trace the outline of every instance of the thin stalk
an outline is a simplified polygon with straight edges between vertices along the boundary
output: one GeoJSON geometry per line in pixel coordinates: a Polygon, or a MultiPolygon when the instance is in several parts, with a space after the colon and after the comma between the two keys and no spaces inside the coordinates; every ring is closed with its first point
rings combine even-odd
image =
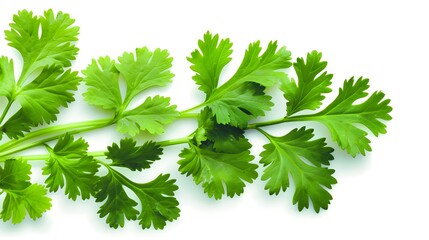
{"type": "MultiPolygon", "coordinates": [[[[19,159],[25,161],[41,161],[49,159],[50,155],[51,154],[40,154],[36,155],[32,155],[18,156],[4,157],[6,156],[0,157],[0,162],[3,162],[9,159],[19,159]]],[[[95,157],[101,157],[105,156],[104,153],[106,151],[96,151],[92,152],[88,152],[87,155],[95,157]]]]}
{"type": "Polygon", "coordinates": [[[196,113],[184,112],[184,111],[179,113],[181,114],[177,117],[182,119],[189,118],[198,118],[199,114],[200,113],[196,113]]]}
{"type": "Polygon", "coordinates": [[[206,102],[204,102],[202,103],[197,105],[193,107],[180,112],[181,114],[185,114],[190,113],[203,107],[204,105],[205,107],[206,102]]]}
{"type": "Polygon", "coordinates": [[[75,123],[54,126],[48,127],[34,131],[29,133],[23,137],[15,140],[12,140],[0,146],[0,156],[3,156],[25,150],[42,144],[56,139],[61,135],[67,132],[71,134],[76,134],[108,126],[114,123],[111,119],[101,119],[99,120],[93,120],[75,123]],[[33,141],[38,138],[43,136],[43,139],[33,141]],[[22,143],[29,142],[31,143],[24,144],[22,143]],[[18,146],[17,149],[13,147],[18,146]]]}
{"type": "Polygon", "coordinates": [[[9,99],[7,104],[3,111],[2,115],[0,117],[0,125],[3,122],[13,103],[14,101],[11,99],[9,99]]]}
{"type": "Polygon", "coordinates": [[[180,138],[168,140],[166,140],[158,142],[159,145],[163,147],[168,146],[183,144],[187,143],[191,137],[192,136],[188,136],[186,137],[180,138]]]}
{"type": "Polygon", "coordinates": [[[310,121],[314,120],[316,116],[315,114],[310,114],[312,115],[303,115],[287,117],[282,118],[273,120],[271,120],[260,122],[253,123],[248,125],[246,129],[256,129],[262,127],[268,126],[275,125],[287,122],[306,121],[310,121]]]}

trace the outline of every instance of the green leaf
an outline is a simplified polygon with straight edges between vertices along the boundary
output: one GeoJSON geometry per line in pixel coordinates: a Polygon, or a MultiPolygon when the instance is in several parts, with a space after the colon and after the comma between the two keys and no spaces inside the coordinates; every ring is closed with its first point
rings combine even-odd
{"type": "Polygon", "coordinates": [[[176,110],[176,105],[170,105],[170,98],[162,97],[158,95],[154,97],[149,97],[139,106],[134,109],[124,112],[121,116],[117,123],[117,131],[131,135],[129,136],[134,136],[140,132],[145,130],[153,134],[160,134],[164,132],[164,126],[170,123],[176,119],[180,115],[176,110]]]}
{"type": "Polygon", "coordinates": [[[157,49],[153,52],[149,51],[146,47],[142,48],[137,48],[135,54],[126,52],[122,56],[118,58],[119,63],[116,64],[116,66],[126,82],[127,86],[126,99],[132,99],[138,94],[147,89],[156,86],[165,86],[172,81],[174,75],[169,70],[172,65],[172,59],[169,55],[168,51],[157,49]]]}
{"type": "Polygon", "coordinates": [[[30,83],[23,87],[21,91],[17,95],[16,100],[22,105],[22,112],[25,116],[27,120],[31,121],[32,124],[36,125],[44,123],[50,123],[57,120],[56,116],[59,112],[59,107],[67,107],[68,103],[74,101],[74,99],[72,91],[76,91],[81,77],[77,77],[77,72],[72,72],[69,70],[63,72],[62,68],[54,67],[47,67],[49,68],[44,68],[40,75],[30,83]]]}
{"type": "Polygon", "coordinates": [[[103,108],[103,109],[119,111],[122,106],[122,99],[119,86],[119,73],[116,69],[115,62],[108,57],[102,57],[97,60],[99,61],[93,60],[91,64],[84,70],[82,72],[86,77],[83,79],[88,87],[87,91],[83,94],[85,99],[89,104],[103,108]]]}
{"type": "Polygon", "coordinates": [[[22,109],[20,109],[5,122],[1,128],[2,132],[6,134],[10,139],[16,139],[20,137],[23,137],[25,133],[30,131],[32,127],[36,126],[32,121],[27,119],[27,118],[23,113],[22,109]]]}
{"type": "Polygon", "coordinates": [[[261,158],[260,162],[266,167],[262,176],[262,180],[267,181],[265,189],[269,190],[269,194],[278,194],[281,190],[284,191],[289,187],[290,181],[289,176],[291,176],[295,186],[295,191],[293,199],[294,204],[298,203],[298,209],[309,208],[309,200],[311,200],[314,209],[317,213],[321,209],[327,209],[332,197],[325,188],[331,189],[336,180],[333,176],[334,170],[323,167],[321,165],[328,165],[329,161],[333,159],[332,153],[333,149],[326,146],[325,139],[310,140],[314,137],[312,129],[301,128],[293,130],[284,136],[280,137],[275,137],[266,133],[261,130],[264,134],[270,140],[269,144],[264,145],[264,151],[260,154],[261,158]]]}
{"type": "Polygon", "coordinates": [[[78,50],[73,43],[77,38],[79,31],[79,27],[73,26],[74,20],[69,15],[59,12],[55,16],[52,10],[46,11],[42,17],[33,16],[33,13],[24,10],[13,16],[13,23],[10,24],[11,30],[5,31],[6,39],[10,45],[21,53],[24,62],[22,79],[25,80],[29,74],[38,69],[48,66],[58,65],[64,67],[70,66],[72,60],[74,60],[78,50]]]}
{"type": "Polygon", "coordinates": [[[386,126],[381,120],[391,120],[389,113],[393,110],[389,105],[390,99],[384,99],[385,94],[381,92],[374,92],[371,96],[361,103],[355,103],[368,95],[366,91],[369,87],[369,80],[361,78],[355,81],[353,77],[349,80],[345,81],[343,87],[339,91],[339,93],[335,100],[323,110],[311,117],[311,119],[323,123],[329,130],[333,140],[337,142],[341,148],[347,150],[348,153],[354,157],[359,153],[365,156],[365,151],[371,151],[370,141],[367,137],[368,133],[360,126],[363,126],[370,130],[375,136],[386,133],[386,126]]]}
{"type": "Polygon", "coordinates": [[[327,61],[321,61],[322,54],[316,51],[313,51],[307,54],[307,58],[305,63],[303,58],[298,58],[294,66],[298,79],[298,84],[295,80],[286,78],[279,88],[284,92],[284,96],[287,100],[287,110],[288,116],[303,110],[314,110],[320,107],[324,98],[324,94],[333,91],[329,88],[333,75],[326,72],[327,71],[322,72],[327,66],[327,61]]]}
{"type": "Polygon", "coordinates": [[[65,185],[65,193],[70,199],[75,200],[79,195],[83,200],[88,199],[93,195],[95,190],[93,186],[99,177],[95,175],[99,166],[92,156],[87,156],[88,145],[82,138],[75,140],[73,136],[67,133],[59,138],[57,143],[53,149],[48,147],[47,148],[50,154],[47,164],[43,169],[43,174],[48,176],[45,182],[50,191],[56,192],[59,188],[63,188],[65,185]]]}
{"type": "Polygon", "coordinates": [[[140,212],[134,208],[137,206],[137,202],[130,198],[125,191],[120,180],[114,173],[113,171],[109,171],[107,175],[101,177],[96,186],[99,190],[95,196],[97,202],[101,202],[105,201],[98,211],[100,218],[106,217],[106,223],[108,223],[110,227],[114,228],[123,227],[124,225],[125,219],[130,220],[136,220],[139,213],[140,212]]]}
{"type": "Polygon", "coordinates": [[[208,143],[213,145],[213,149],[217,152],[235,153],[239,153],[246,150],[250,149],[251,145],[244,135],[244,130],[230,125],[218,124],[212,114],[211,110],[207,107],[201,111],[198,121],[198,128],[194,137],[198,147],[199,145],[208,143]]]}
{"type": "Polygon", "coordinates": [[[250,162],[254,159],[254,158],[248,149],[242,151],[238,153],[218,152],[215,151],[212,146],[197,146],[192,143],[188,143],[190,148],[183,149],[179,156],[182,158],[177,162],[180,166],[179,171],[187,176],[192,175],[196,184],[201,184],[208,196],[220,200],[225,193],[230,197],[237,195],[239,195],[244,192],[245,182],[252,183],[257,176],[258,175],[256,171],[257,165],[250,162]]]}
{"type": "Polygon", "coordinates": [[[140,146],[136,146],[136,142],[131,138],[120,139],[120,146],[115,143],[108,147],[108,152],[105,153],[108,159],[112,160],[111,166],[124,167],[128,168],[133,171],[137,170],[140,171],[149,168],[154,161],[159,160],[163,150],[160,145],[155,142],[149,141],[140,146]]]}
{"type": "Polygon", "coordinates": [[[34,219],[41,217],[44,212],[50,209],[51,205],[51,199],[46,196],[46,190],[43,186],[36,184],[30,184],[31,165],[21,160],[10,159],[5,161],[3,169],[0,165],[0,188],[6,195],[3,201],[2,209],[0,213],[0,217],[5,221],[11,220],[14,224],[19,223],[24,219],[27,213],[29,214],[30,218],[34,219]]]}
{"type": "Polygon", "coordinates": [[[262,49],[259,42],[251,43],[245,54],[243,61],[233,77],[224,84],[213,90],[209,98],[205,100],[205,105],[211,108],[218,122],[224,124],[231,124],[234,126],[243,127],[247,125],[247,121],[251,118],[264,115],[264,112],[270,109],[272,105],[270,101],[271,97],[265,95],[263,91],[265,87],[270,87],[281,81],[284,81],[287,77],[286,73],[280,71],[291,66],[290,57],[290,52],[283,47],[277,50],[278,47],[276,42],[270,42],[265,52],[261,54],[262,49]]]}
{"type": "Polygon", "coordinates": [[[37,184],[33,184],[24,189],[17,190],[13,189],[9,189],[5,190],[6,194],[3,204],[2,210],[0,214],[1,218],[5,221],[11,220],[14,225],[21,222],[26,217],[27,212],[31,219],[35,220],[41,217],[43,213],[51,208],[51,199],[46,196],[47,190],[42,186],[37,184]]]}
{"type": "Polygon", "coordinates": [[[208,107],[212,110],[215,115],[217,122],[221,124],[230,124],[233,126],[243,128],[247,126],[248,121],[257,116],[264,116],[266,111],[270,110],[273,105],[270,96],[263,94],[264,87],[258,84],[249,82],[241,85],[224,94],[221,99],[207,104],[208,107]]]}
{"type": "Polygon", "coordinates": [[[2,56],[0,59],[0,96],[5,96],[9,99],[11,99],[13,94],[15,90],[15,85],[14,66],[13,61],[8,59],[7,57],[2,56]]]}
{"type": "Polygon", "coordinates": [[[163,229],[167,221],[172,221],[178,218],[180,211],[178,207],[178,202],[174,197],[174,192],[179,188],[174,184],[176,180],[169,179],[169,175],[160,175],[151,182],[141,184],[133,182],[120,173],[108,166],[108,171],[107,175],[101,178],[97,185],[100,190],[96,195],[97,202],[105,202],[100,208],[99,213],[101,217],[107,217],[106,221],[112,228],[124,227],[124,219],[131,220],[138,220],[143,230],[152,226],[156,229],[163,229]],[[128,196],[123,187],[126,187],[133,192],[140,202],[140,211],[136,209],[138,203],[128,196]]]}
{"type": "Polygon", "coordinates": [[[10,159],[5,161],[3,169],[0,165],[0,189],[12,189],[21,190],[26,188],[31,185],[30,180],[31,169],[31,165],[21,160],[10,159]]]}
{"type": "Polygon", "coordinates": [[[229,39],[221,39],[219,42],[219,35],[217,34],[213,36],[210,32],[206,32],[208,33],[204,34],[203,40],[199,40],[198,43],[199,49],[194,50],[191,54],[191,57],[187,58],[189,62],[193,64],[190,68],[197,74],[193,76],[193,80],[200,86],[199,89],[205,93],[209,98],[212,92],[218,85],[220,75],[223,69],[231,60],[232,48],[231,50],[232,44],[229,39]]]}

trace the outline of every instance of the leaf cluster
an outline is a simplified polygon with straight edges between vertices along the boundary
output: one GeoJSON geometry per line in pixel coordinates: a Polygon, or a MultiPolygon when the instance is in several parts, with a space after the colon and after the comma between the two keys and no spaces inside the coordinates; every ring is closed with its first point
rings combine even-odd
{"type": "Polygon", "coordinates": [[[192,177],[208,196],[217,199],[242,195],[246,186],[258,178],[258,168],[268,194],[277,195],[293,187],[292,203],[297,205],[299,211],[311,207],[317,212],[328,207],[333,198],[329,190],[337,183],[330,162],[334,160],[334,146],[328,146],[327,137],[353,157],[371,152],[369,133],[375,136],[386,133],[385,122],[391,119],[389,101],[381,91],[369,93],[369,80],[362,77],[351,77],[344,82],[332,102],[323,104],[326,94],[332,93],[331,85],[335,75],[329,72],[320,52],[312,51],[305,56],[292,59],[291,52],[273,40],[264,47],[259,40],[248,45],[240,65],[229,79],[222,79],[222,72],[232,59],[232,41],[207,32],[187,59],[194,74],[193,79],[205,96],[203,101],[191,109],[180,111],[170,103],[170,98],[160,95],[146,96],[147,90],[168,85],[175,75],[170,71],[173,59],[166,50],[156,49],[152,51],[145,47],[138,48],[133,52],[125,52],[115,60],[107,56],[94,59],[82,72],[83,78],[69,68],[78,51],[75,45],[79,31],[68,14],[46,11],[43,16],[34,16],[32,12],[23,10],[14,15],[10,30],[5,31],[7,43],[21,54],[23,65],[19,75],[15,76],[14,62],[6,56],[0,57],[0,97],[6,97],[7,103],[0,118],[1,131],[0,138],[5,135],[11,140],[0,147],[0,195],[4,194],[0,218],[18,224],[28,215],[32,219],[38,218],[51,207],[51,200],[47,193],[62,190],[72,201],[93,199],[99,206],[98,214],[112,228],[124,227],[126,221],[137,221],[142,229],[151,228],[160,229],[180,216],[179,203],[175,196],[178,186],[168,173],[162,173],[152,180],[142,183],[129,179],[126,174],[132,171],[146,172],[162,155],[165,147],[178,144],[187,144],[178,157],[178,171],[183,175],[192,177]],[[81,81],[85,84],[84,100],[90,105],[110,113],[109,118],[96,121],[49,127],[43,126],[37,131],[33,127],[54,123],[60,110],[74,100],[73,94],[81,81]],[[187,136],[173,140],[137,142],[133,137],[144,132],[154,135],[163,134],[166,126],[177,119],[190,117],[198,120],[197,128],[187,136]],[[79,133],[116,124],[116,130],[125,137],[108,147],[106,151],[91,152],[85,139],[74,136],[79,133]],[[268,115],[275,103],[266,89],[280,90],[286,101],[283,118],[262,122],[259,117],[268,115]],[[252,142],[245,133],[256,130],[267,139],[257,163],[252,153],[252,142]],[[45,177],[44,184],[30,182],[31,169],[30,160],[45,160],[42,173],[45,177]],[[297,127],[280,136],[267,130],[266,126],[295,122],[297,127]],[[35,146],[45,146],[47,154],[34,156],[8,156],[35,146]],[[300,124],[307,121],[319,122],[328,130],[329,136],[315,136],[315,130],[300,124]],[[8,112],[14,102],[19,103],[19,109],[13,113],[8,112]]]}

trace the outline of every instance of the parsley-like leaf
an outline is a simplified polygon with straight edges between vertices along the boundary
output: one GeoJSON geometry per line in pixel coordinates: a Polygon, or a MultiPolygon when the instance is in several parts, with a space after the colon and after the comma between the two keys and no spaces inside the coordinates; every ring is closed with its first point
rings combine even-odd
{"type": "Polygon", "coordinates": [[[59,112],[61,106],[66,107],[70,102],[74,101],[74,99],[72,91],[76,91],[81,77],[77,77],[77,72],[72,72],[69,70],[63,72],[62,68],[54,67],[47,68],[44,68],[40,75],[30,83],[23,87],[15,99],[21,103],[23,113],[26,117],[26,119],[31,121],[34,125],[56,121],[56,116],[59,112]]]}
{"type": "Polygon", "coordinates": [[[149,97],[139,106],[131,110],[125,111],[121,116],[117,123],[117,131],[128,134],[133,137],[141,131],[146,130],[152,134],[160,134],[164,132],[164,126],[170,123],[176,119],[179,114],[176,110],[176,105],[170,105],[170,98],[167,98],[156,95],[155,97],[149,97]]]}
{"type": "Polygon", "coordinates": [[[0,57],[0,96],[5,96],[9,99],[11,98],[13,93],[15,89],[14,66],[13,61],[8,59],[9,58],[2,56],[4,57],[0,57]]]}
{"type": "Polygon", "coordinates": [[[107,57],[92,62],[82,73],[86,76],[84,80],[88,86],[88,90],[84,95],[85,99],[89,104],[101,107],[101,108],[115,111],[115,121],[117,124],[117,130],[122,133],[126,133],[133,136],[142,131],[146,130],[152,134],[161,134],[164,130],[164,125],[171,123],[179,114],[176,110],[176,106],[169,103],[169,98],[159,96],[149,97],[141,104],[133,109],[128,109],[130,102],[141,92],[155,86],[164,86],[169,83],[174,75],[169,70],[172,60],[167,51],[158,49],[151,53],[147,48],[137,48],[135,55],[132,53],[124,53],[119,59],[119,64],[107,57]],[[125,81],[126,85],[126,91],[125,96],[121,96],[121,91],[119,87],[119,81],[122,77],[125,81]]]}
{"type": "Polygon", "coordinates": [[[179,156],[182,158],[177,162],[180,165],[179,170],[182,174],[192,175],[196,184],[201,184],[208,196],[220,200],[225,193],[230,197],[243,193],[245,185],[245,182],[252,183],[257,176],[257,165],[250,162],[254,159],[254,158],[248,149],[236,153],[222,152],[216,152],[211,145],[205,146],[207,145],[197,146],[190,141],[189,148],[183,149],[179,156]]]}
{"type": "Polygon", "coordinates": [[[160,175],[151,182],[141,184],[133,182],[120,173],[108,166],[108,174],[101,178],[97,185],[100,190],[96,195],[97,202],[105,202],[100,208],[99,213],[101,217],[107,217],[106,221],[112,228],[124,227],[124,219],[131,220],[138,220],[143,230],[152,226],[156,229],[163,229],[167,221],[172,221],[178,218],[180,211],[178,207],[178,202],[174,197],[174,192],[179,188],[174,184],[176,180],[169,179],[169,175],[160,175]],[[140,202],[140,211],[136,210],[137,202],[128,196],[124,189],[124,185],[136,195],[140,202]]]}
{"type": "Polygon", "coordinates": [[[108,147],[108,152],[105,153],[106,157],[112,160],[112,166],[124,167],[128,168],[133,171],[137,170],[139,171],[149,168],[154,161],[159,160],[163,150],[160,145],[155,142],[149,141],[140,146],[136,146],[136,141],[130,138],[120,139],[120,144],[113,143],[113,145],[108,147]]]}
{"type": "Polygon", "coordinates": [[[22,73],[19,84],[21,85],[28,75],[41,67],[57,65],[66,67],[71,65],[71,60],[74,60],[79,49],[72,43],[78,39],[79,27],[73,26],[74,20],[69,15],[59,12],[55,16],[52,10],[46,11],[43,17],[33,16],[33,13],[24,10],[13,16],[13,23],[10,24],[11,30],[5,31],[6,38],[9,42],[9,45],[18,50],[22,55],[24,63],[22,73]]]}
{"type": "Polygon", "coordinates": [[[194,78],[198,79],[197,83],[203,86],[202,90],[208,93],[206,101],[203,105],[211,108],[219,123],[242,127],[246,125],[248,120],[255,117],[264,115],[264,111],[268,110],[272,107],[271,98],[263,94],[256,94],[260,90],[255,90],[255,86],[270,87],[287,78],[286,73],[279,71],[291,66],[290,57],[290,52],[283,48],[278,49],[277,42],[270,42],[266,50],[262,54],[262,49],[259,41],[249,45],[248,49],[241,64],[234,75],[227,82],[217,87],[219,75],[223,67],[229,62],[230,46],[229,39],[221,40],[221,44],[217,45],[218,39],[217,35],[212,38],[210,33],[206,33],[203,40],[199,41],[200,50],[195,50],[189,61],[194,64],[192,68],[197,74],[194,78]],[[208,65],[214,62],[219,64],[208,65]]]}
{"type": "Polygon", "coordinates": [[[60,137],[54,148],[47,147],[50,154],[47,164],[43,169],[43,174],[48,176],[45,182],[50,191],[56,192],[59,188],[63,188],[65,185],[65,194],[74,201],[79,195],[84,199],[89,199],[94,192],[94,182],[96,182],[98,178],[96,175],[99,166],[92,156],[87,156],[88,145],[82,138],[75,140],[73,136],[67,133],[60,137]]]}
{"type": "Polygon", "coordinates": [[[232,48],[231,50],[232,44],[229,39],[221,39],[219,42],[219,35],[217,34],[213,36],[209,31],[204,35],[203,40],[198,41],[199,50],[197,49],[191,53],[191,57],[187,57],[188,61],[192,63],[191,69],[197,74],[192,77],[197,84],[200,85],[200,90],[206,93],[207,97],[209,98],[212,92],[218,85],[220,75],[223,69],[231,60],[232,48]]]}
{"type": "Polygon", "coordinates": [[[91,64],[84,70],[82,72],[86,77],[84,80],[88,87],[87,91],[83,94],[85,99],[89,104],[101,107],[103,109],[119,111],[122,105],[122,99],[119,86],[119,73],[115,67],[115,62],[108,57],[102,57],[97,60],[93,60],[91,64]]]}
{"type": "Polygon", "coordinates": [[[157,49],[153,52],[149,51],[146,47],[136,49],[136,54],[126,52],[122,56],[118,58],[119,63],[116,64],[116,67],[123,77],[127,84],[127,90],[125,99],[131,99],[141,92],[149,88],[156,86],[165,86],[172,81],[174,75],[169,70],[172,65],[172,59],[169,55],[168,51],[157,49]]]}
{"type": "Polygon", "coordinates": [[[368,133],[358,125],[364,126],[370,130],[375,136],[386,133],[386,126],[381,120],[391,120],[389,113],[393,110],[389,105],[390,99],[384,99],[385,94],[381,92],[375,92],[368,98],[363,103],[354,103],[368,95],[366,91],[369,87],[369,80],[361,78],[355,81],[353,78],[344,82],[343,88],[341,88],[338,95],[335,100],[322,111],[312,116],[311,119],[323,123],[329,130],[333,140],[337,142],[341,148],[347,150],[348,153],[354,157],[359,153],[365,156],[365,151],[371,151],[370,141],[367,137],[368,133]]]}
{"type": "Polygon", "coordinates": [[[298,58],[296,62],[293,65],[298,78],[298,82],[292,79],[286,78],[279,87],[284,92],[284,96],[287,100],[287,110],[288,116],[303,110],[315,110],[322,104],[322,100],[325,98],[323,94],[331,92],[330,86],[333,75],[326,72],[321,73],[327,66],[327,61],[321,61],[322,54],[316,51],[312,51],[311,53],[308,53],[306,61],[302,58],[298,58]]]}
{"type": "Polygon", "coordinates": [[[264,145],[265,150],[260,154],[261,158],[260,162],[266,167],[261,179],[267,181],[265,188],[268,189],[270,194],[278,194],[281,190],[285,191],[289,186],[290,181],[289,176],[293,179],[295,186],[295,192],[293,198],[293,204],[298,203],[298,209],[309,208],[309,200],[311,200],[314,209],[317,213],[321,209],[327,209],[332,197],[325,188],[330,188],[337,182],[332,175],[335,171],[321,166],[328,165],[329,161],[333,159],[332,153],[333,149],[326,146],[325,139],[310,140],[313,138],[313,130],[302,128],[293,130],[284,136],[280,137],[276,137],[263,132],[266,137],[270,140],[269,144],[264,145]]]}
{"type": "Polygon", "coordinates": [[[27,214],[34,220],[42,216],[44,212],[50,209],[51,205],[51,199],[46,196],[46,190],[43,186],[36,184],[30,184],[31,165],[23,161],[11,159],[5,161],[4,168],[0,167],[0,188],[6,195],[3,201],[2,210],[0,213],[0,217],[5,221],[11,220],[14,224],[19,223],[24,219],[27,214]]]}

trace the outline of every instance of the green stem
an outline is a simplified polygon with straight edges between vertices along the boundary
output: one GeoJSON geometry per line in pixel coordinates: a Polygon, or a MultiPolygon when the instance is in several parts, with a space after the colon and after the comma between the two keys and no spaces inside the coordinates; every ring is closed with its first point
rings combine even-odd
{"type": "MultiPolygon", "coordinates": [[[[50,155],[51,154],[37,154],[39,155],[34,155],[18,156],[14,156],[6,157],[4,156],[0,157],[0,162],[3,162],[9,159],[19,159],[25,161],[41,161],[49,159],[50,155]]],[[[95,151],[93,152],[88,152],[87,155],[95,157],[101,157],[105,156],[105,151],[95,151]]]]}
{"type": "Polygon", "coordinates": [[[76,134],[108,126],[114,123],[111,119],[101,119],[99,120],[93,120],[82,122],[60,125],[48,127],[34,131],[29,133],[23,137],[15,140],[12,140],[0,146],[0,156],[5,156],[31,148],[56,139],[61,135],[67,132],[71,134],[76,134]],[[42,137],[44,138],[37,140],[33,140],[42,137]],[[22,144],[26,142],[30,142],[26,144],[22,144]]]}
{"type": "Polygon", "coordinates": [[[198,118],[199,114],[200,113],[194,113],[186,112],[182,111],[184,112],[180,112],[180,114],[178,118],[184,119],[187,118],[198,118]]]}
{"type": "Polygon", "coordinates": [[[278,119],[261,122],[259,122],[253,123],[248,125],[246,129],[256,129],[262,127],[268,126],[275,125],[287,122],[306,121],[312,121],[317,116],[314,114],[310,114],[312,115],[303,115],[287,117],[282,118],[278,119]]]}
{"type": "Polygon", "coordinates": [[[204,106],[205,106],[206,102],[204,102],[202,103],[197,105],[193,107],[180,112],[182,116],[182,114],[184,114],[191,113],[196,110],[198,110],[204,106]]]}
{"type": "Polygon", "coordinates": [[[158,142],[159,145],[163,147],[168,146],[183,144],[187,143],[191,137],[192,136],[188,136],[186,137],[180,138],[168,140],[158,142]]]}
{"type": "Polygon", "coordinates": [[[2,123],[10,109],[14,101],[11,99],[9,99],[7,104],[3,111],[2,115],[0,117],[0,124],[2,123]]]}

